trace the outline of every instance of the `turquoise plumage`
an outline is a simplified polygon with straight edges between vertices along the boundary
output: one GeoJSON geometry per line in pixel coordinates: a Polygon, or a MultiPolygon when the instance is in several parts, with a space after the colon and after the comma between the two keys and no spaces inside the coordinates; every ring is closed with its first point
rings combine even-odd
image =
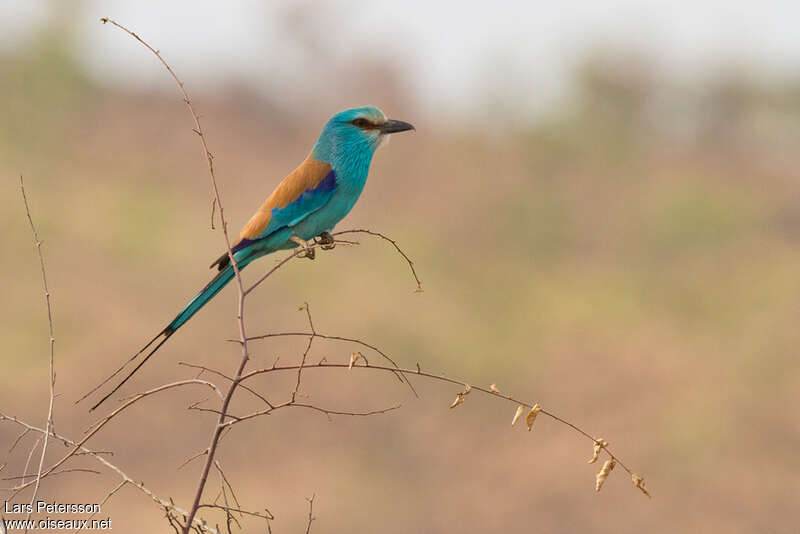
{"type": "MultiPolygon", "coordinates": [[[[348,214],[358,199],[366,182],[371,161],[375,151],[389,134],[415,129],[410,123],[388,119],[381,110],[372,106],[345,110],[332,116],[324,127],[309,156],[281,182],[243,229],[232,247],[233,255],[240,270],[261,256],[283,249],[307,246],[306,242],[320,236],[327,237],[336,224],[348,214]]],[[[182,326],[232,280],[234,272],[227,251],[211,265],[218,267],[219,272],[178,314],[166,327],[117,371],[91,392],[95,392],[156,342],[155,346],[130,373],[92,408],[96,408],[117,390],[182,326]]],[[[313,249],[306,252],[313,260],[313,249]]]]}

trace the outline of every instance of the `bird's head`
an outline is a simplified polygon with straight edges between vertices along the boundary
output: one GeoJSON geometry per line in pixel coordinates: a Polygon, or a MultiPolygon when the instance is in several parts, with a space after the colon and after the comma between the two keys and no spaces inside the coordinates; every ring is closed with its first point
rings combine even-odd
{"type": "Polygon", "coordinates": [[[320,160],[330,162],[340,157],[358,153],[371,155],[391,134],[410,130],[414,130],[414,126],[406,122],[390,119],[378,108],[373,106],[368,106],[346,110],[333,115],[325,125],[313,150],[315,157],[320,160]]]}

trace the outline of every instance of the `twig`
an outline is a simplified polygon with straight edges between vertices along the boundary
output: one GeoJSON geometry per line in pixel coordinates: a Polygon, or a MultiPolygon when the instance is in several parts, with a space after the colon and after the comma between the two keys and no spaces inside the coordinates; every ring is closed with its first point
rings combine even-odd
{"type": "MultiPolygon", "coordinates": [[[[315,249],[323,246],[323,243],[318,242],[316,243],[311,243],[304,249],[299,247],[294,250],[284,258],[280,260],[269,270],[244,291],[245,295],[247,295],[255,289],[278,270],[290,261],[295,258],[311,249],[315,249]]],[[[335,240],[334,243],[351,245],[353,243],[347,241],[335,240]]]]}
{"type": "Polygon", "coordinates": [[[208,448],[203,449],[203,450],[196,453],[190,457],[185,460],[177,469],[179,470],[190,463],[194,460],[208,453],[208,448]]]}
{"type": "MultiPolygon", "coordinates": [[[[235,522],[238,528],[241,529],[241,525],[234,515],[229,505],[227,494],[229,491],[238,510],[241,506],[235,493],[223,470],[219,461],[215,459],[214,464],[220,476],[220,486],[224,504],[224,510],[226,517],[226,525],[229,534],[231,534],[231,524],[235,522]]],[[[240,518],[242,515],[240,512],[240,518]]]]}
{"type": "MultiPolygon", "coordinates": [[[[200,407],[193,404],[187,409],[191,410],[203,412],[212,413],[218,415],[223,415],[222,411],[217,409],[200,407]]],[[[231,414],[228,413],[224,414],[225,417],[233,420],[237,420],[239,418],[231,414]]]]}
{"type": "Polygon", "coordinates": [[[257,411],[237,418],[224,424],[228,427],[261,416],[270,414],[278,409],[292,407],[310,409],[324,414],[331,420],[330,416],[335,415],[361,417],[384,414],[399,409],[402,405],[398,404],[386,408],[368,411],[356,412],[358,411],[340,411],[328,409],[309,404],[299,403],[291,400],[281,404],[277,405],[273,408],[257,411]]]}
{"type": "Polygon", "coordinates": [[[30,464],[32,458],[38,446],[42,439],[41,435],[40,438],[39,436],[29,452],[27,458],[25,465],[23,469],[23,473],[26,473],[30,464]]]}
{"type": "MultiPolygon", "coordinates": [[[[91,425],[82,439],[73,445],[73,449],[41,474],[40,478],[44,478],[50,474],[59,467],[77,452],[82,449],[84,444],[95,434],[110,421],[120,413],[143,398],[173,388],[188,385],[197,384],[204,385],[218,391],[215,385],[205,380],[191,379],[171,383],[159,386],[133,396],[116,409],[111,412],[102,419],[91,425]]],[[[13,487],[11,491],[15,494],[33,484],[33,481],[13,487]]],[[[6,417],[8,419],[14,419],[6,417]]]]}
{"type": "MultiPolygon", "coordinates": [[[[99,508],[103,509],[102,508],[111,497],[115,494],[123,487],[128,484],[128,480],[122,480],[117,486],[107,493],[103,500],[99,504],[99,508]]],[[[87,517],[88,523],[98,512],[94,511],[87,517]]],[[[83,524],[73,532],[76,534],[83,529],[83,524]]]]}
{"type": "Polygon", "coordinates": [[[423,292],[422,284],[415,270],[414,263],[404,251],[399,246],[396,241],[381,233],[366,229],[351,229],[333,233],[332,236],[354,233],[363,233],[378,237],[390,243],[405,260],[407,262],[417,284],[417,287],[414,292],[419,293],[423,292]]]}
{"type": "MultiPolygon", "coordinates": [[[[386,353],[376,346],[355,338],[322,334],[317,332],[313,332],[314,336],[322,339],[346,342],[357,344],[373,351],[392,364],[395,368],[399,368],[398,364],[386,353]]],[[[248,341],[262,340],[275,337],[303,337],[312,335],[312,333],[300,332],[281,332],[277,333],[270,333],[249,337],[248,341]]],[[[417,397],[419,396],[414,388],[412,383],[401,373],[395,373],[400,381],[408,385],[414,395],[417,397]]]]}
{"type": "Polygon", "coordinates": [[[295,387],[291,394],[291,403],[294,403],[300,387],[302,370],[307,358],[307,356],[311,348],[316,333],[311,315],[310,308],[308,302],[305,302],[298,310],[305,310],[310,327],[312,332],[310,336],[306,347],[302,355],[301,362],[297,372],[297,377],[295,387]]]}
{"type": "MultiPolygon", "coordinates": [[[[55,384],[56,378],[54,364],[54,346],[55,342],[51,304],[50,294],[47,281],[45,265],[41,248],[42,244],[32,218],[24,186],[23,176],[20,174],[20,186],[28,220],[30,225],[39,259],[48,318],[49,332],[49,403],[47,419],[47,431],[45,435],[34,488],[31,498],[29,510],[32,508],[39,490],[44,463],[49,441],[49,435],[53,431],[54,423],[53,417],[55,396],[55,384]]],[[[26,519],[26,526],[31,516],[30,510],[26,519]]],[[[25,527],[25,533],[29,529],[25,527]]]]}
{"type": "Polygon", "coordinates": [[[224,210],[217,185],[213,162],[214,157],[207,145],[205,138],[205,134],[201,124],[199,116],[194,109],[190,97],[186,91],[183,83],[160,54],[160,52],[152,47],[138,35],[124,26],[112,19],[104,17],[100,19],[103,24],[109,23],[119,28],[129,34],[154,54],[166,69],[178,86],[184,101],[193,119],[195,125],[193,130],[198,136],[201,142],[203,151],[208,167],[214,195],[212,206],[212,228],[213,226],[213,208],[214,204],[219,207],[220,219],[222,224],[222,228],[228,248],[229,256],[238,276],[238,267],[234,260],[227,231],[227,226],[224,216],[224,210]]]}
{"type": "Polygon", "coordinates": [[[309,534],[311,527],[312,522],[316,519],[313,515],[313,503],[315,498],[315,494],[312,494],[312,497],[307,499],[309,503],[309,507],[308,520],[305,534],[309,534]]]}
{"type": "Polygon", "coordinates": [[[19,443],[30,431],[30,429],[24,429],[22,433],[18,436],[9,449],[8,454],[11,454],[16,447],[19,443]]]}
{"type": "Polygon", "coordinates": [[[236,508],[210,503],[204,503],[199,505],[199,508],[210,508],[224,510],[238,513],[251,516],[256,517],[267,520],[274,520],[274,517],[267,508],[264,513],[245,510],[244,509],[236,508]]]}
{"type": "MultiPolygon", "coordinates": [[[[77,472],[82,472],[94,474],[100,474],[100,471],[84,468],[72,468],[68,469],[65,469],[53,472],[49,475],[52,476],[62,474],[77,472]]],[[[37,475],[35,472],[30,474],[25,474],[17,476],[5,477],[0,480],[15,480],[24,479],[28,477],[33,477],[37,475]]]]}
{"type": "MultiPolygon", "coordinates": [[[[158,505],[166,509],[175,511],[184,517],[188,517],[188,512],[172,503],[165,500],[159,497],[141,482],[137,482],[124,471],[97,452],[77,443],[77,442],[55,432],[51,433],[55,439],[70,447],[79,446],[81,452],[91,456],[107,468],[114,472],[121,478],[123,483],[130,484],[138,489],[152,500],[158,505]]],[[[25,429],[36,432],[40,434],[46,434],[46,430],[29,424],[13,416],[10,416],[0,412],[0,421],[7,421],[12,422],[25,429]]],[[[205,525],[197,519],[194,523],[196,527],[200,527],[202,531],[214,534],[219,534],[217,530],[205,525]]],[[[114,490],[112,494],[118,491],[114,490]]]]}
{"type": "Polygon", "coordinates": [[[154,54],[166,69],[177,84],[195,124],[194,130],[200,139],[207,163],[216,205],[219,209],[220,220],[226,244],[229,259],[234,271],[239,293],[239,300],[237,316],[242,344],[242,358],[233,382],[230,386],[222,404],[220,419],[212,434],[209,452],[198,483],[192,506],[189,511],[188,519],[183,526],[183,534],[189,534],[202,497],[203,492],[221,434],[222,425],[225,421],[225,416],[241,375],[249,359],[244,321],[244,303],[246,294],[244,289],[238,264],[233,253],[224,215],[224,210],[215,175],[213,163],[213,156],[208,148],[200,121],[182,81],[178,77],[160,53],[135,33],[110,18],[101,18],[102,23],[110,23],[126,32],[138,41],[154,54]]]}
{"type": "MultiPolygon", "coordinates": [[[[441,375],[425,372],[418,368],[412,369],[398,368],[380,365],[355,365],[351,367],[349,363],[332,363],[324,362],[315,364],[307,364],[303,365],[303,370],[332,368],[345,369],[363,369],[387,372],[398,372],[408,376],[418,376],[463,387],[469,382],[441,375]]],[[[502,399],[527,408],[532,409],[535,403],[522,401],[489,388],[469,384],[469,389],[479,391],[485,394],[502,399]]],[[[241,377],[241,381],[245,381],[257,375],[280,371],[296,371],[301,365],[284,365],[258,369],[248,372],[241,377]]],[[[547,410],[542,409],[540,413],[545,415],[569,427],[590,440],[594,443],[596,439],[578,426],[547,410]]],[[[607,447],[602,449],[606,454],[630,474],[635,474],[607,447]]],[[[249,418],[245,416],[240,419],[244,420],[249,418]]]]}
{"type": "MultiPolygon", "coordinates": [[[[232,382],[234,379],[223,373],[217,370],[200,365],[179,361],[178,365],[199,369],[202,371],[214,374],[232,382]]],[[[239,386],[264,402],[268,407],[273,407],[272,403],[267,398],[248,386],[241,384],[239,386]]]]}

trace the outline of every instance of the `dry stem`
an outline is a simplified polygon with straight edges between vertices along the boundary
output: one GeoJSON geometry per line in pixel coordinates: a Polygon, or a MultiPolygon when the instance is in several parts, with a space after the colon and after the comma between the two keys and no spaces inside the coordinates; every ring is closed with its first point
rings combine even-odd
{"type": "MultiPolygon", "coordinates": [[[[82,454],[90,456],[102,464],[107,468],[113,471],[122,479],[121,483],[110,492],[103,501],[103,504],[124,485],[130,485],[138,489],[150,498],[161,507],[173,510],[184,517],[188,516],[188,512],[170,502],[159,497],[141,482],[137,482],[124,471],[120,468],[102,456],[100,452],[92,450],[70,439],[53,431],[51,436],[60,441],[67,446],[73,447],[77,446],[82,454]]],[[[0,412],[0,421],[8,421],[16,424],[28,431],[36,432],[43,435],[47,433],[47,430],[31,425],[13,416],[10,416],[0,412]]],[[[213,534],[219,534],[217,530],[202,524],[199,520],[195,520],[194,525],[203,531],[213,534]]]]}
{"type": "MultiPolygon", "coordinates": [[[[238,384],[238,380],[244,370],[249,358],[244,321],[244,309],[245,293],[238,264],[232,251],[222,204],[213,164],[213,156],[208,148],[198,114],[195,111],[190,98],[183,83],[159,52],[132,31],[109,18],[101,18],[102,23],[110,23],[126,32],[138,41],[154,54],[166,69],[177,84],[195,124],[194,131],[199,137],[208,167],[212,187],[216,204],[219,208],[220,219],[230,262],[234,270],[238,289],[238,311],[237,316],[240,334],[242,357],[236,374],[224,398],[218,424],[215,426],[208,449],[208,455],[199,480],[192,506],[189,511],[188,519],[183,526],[183,534],[189,534],[195,516],[197,512],[216,451],[229,405],[238,384]]],[[[212,206],[212,226],[213,224],[213,204],[212,206]]]]}
{"type": "MultiPolygon", "coordinates": [[[[467,385],[467,381],[422,371],[419,367],[413,369],[399,368],[366,363],[362,365],[351,365],[347,363],[331,363],[324,361],[314,364],[306,364],[301,367],[305,370],[333,368],[346,369],[364,369],[403,374],[405,376],[419,376],[438,381],[463,386],[467,385]]],[[[511,396],[479,386],[469,384],[470,390],[475,390],[491,396],[496,397],[527,408],[532,409],[537,403],[521,401],[511,396]]],[[[242,382],[258,375],[281,371],[294,371],[300,369],[301,365],[285,365],[283,366],[275,366],[253,370],[240,377],[242,382]]],[[[578,426],[547,410],[541,409],[540,413],[545,415],[583,435],[594,443],[595,439],[587,432],[578,426]]],[[[603,448],[605,453],[631,475],[634,473],[608,448],[603,448]]],[[[229,426],[239,421],[227,422],[229,426]]],[[[239,419],[243,420],[250,417],[246,416],[239,419]]],[[[258,414],[250,414],[254,416],[258,414]]]]}
{"type": "MultiPolygon", "coordinates": [[[[49,442],[49,437],[54,427],[54,422],[53,418],[55,394],[55,384],[56,378],[54,364],[54,346],[55,342],[50,295],[47,280],[45,265],[41,248],[42,244],[32,218],[26,194],[22,175],[20,175],[20,186],[28,220],[30,225],[39,259],[43,286],[48,317],[49,337],[49,404],[46,427],[47,431],[44,436],[44,441],[38,467],[34,489],[31,498],[29,511],[33,507],[40,485],[45,458],[49,442]]],[[[31,512],[27,512],[26,523],[30,520],[31,512]]],[[[26,525],[25,532],[29,529],[26,525]]]]}

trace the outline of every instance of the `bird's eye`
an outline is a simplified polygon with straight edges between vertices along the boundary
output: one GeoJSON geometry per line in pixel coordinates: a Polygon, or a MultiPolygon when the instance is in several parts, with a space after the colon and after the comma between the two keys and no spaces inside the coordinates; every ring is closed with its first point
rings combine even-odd
{"type": "Polygon", "coordinates": [[[354,120],[353,119],[352,124],[360,128],[366,128],[370,126],[370,122],[366,119],[362,118],[358,118],[354,120]]]}

